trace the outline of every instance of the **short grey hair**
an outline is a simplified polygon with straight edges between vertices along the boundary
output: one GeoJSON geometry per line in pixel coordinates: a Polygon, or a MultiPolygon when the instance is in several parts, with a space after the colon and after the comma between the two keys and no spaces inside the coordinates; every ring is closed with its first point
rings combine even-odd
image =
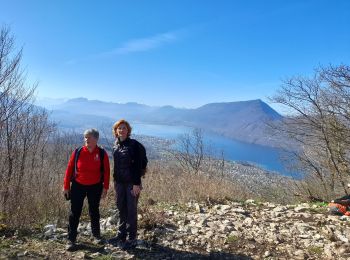
{"type": "Polygon", "coordinates": [[[99,138],[99,133],[97,129],[91,128],[92,129],[88,129],[84,131],[84,137],[88,135],[90,135],[94,137],[94,138],[98,140],[99,138]]]}

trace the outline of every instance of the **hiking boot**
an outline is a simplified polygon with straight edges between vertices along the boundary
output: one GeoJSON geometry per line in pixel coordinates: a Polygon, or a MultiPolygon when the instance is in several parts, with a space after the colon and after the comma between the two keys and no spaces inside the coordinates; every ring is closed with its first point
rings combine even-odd
{"type": "Polygon", "coordinates": [[[118,236],[112,238],[108,240],[108,244],[109,243],[113,245],[117,245],[115,246],[122,244],[124,244],[126,241],[126,237],[120,235],[116,235],[118,236]]]}
{"type": "Polygon", "coordinates": [[[122,248],[124,250],[128,250],[136,248],[137,244],[137,240],[135,239],[131,240],[127,240],[124,244],[122,248]]]}
{"type": "Polygon", "coordinates": [[[69,251],[73,251],[76,247],[76,243],[74,241],[68,240],[67,244],[66,245],[66,250],[69,251]]]}
{"type": "Polygon", "coordinates": [[[98,245],[104,245],[105,242],[103,238],[99,237],[94,237],[93,240],[93,244],[98,245]]]}

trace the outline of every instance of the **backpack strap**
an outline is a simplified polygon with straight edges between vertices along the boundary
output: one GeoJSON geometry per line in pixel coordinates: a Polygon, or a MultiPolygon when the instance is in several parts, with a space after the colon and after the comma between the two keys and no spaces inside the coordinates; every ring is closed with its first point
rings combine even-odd
{"type": "Polygon", "coordinates": [[[76,148],[74,154],[74,169],[71,179],[71,181],[75,180],[77,172],[77,164],[78,158],[83,147],[79,147],[81,148],[76,148]]]}

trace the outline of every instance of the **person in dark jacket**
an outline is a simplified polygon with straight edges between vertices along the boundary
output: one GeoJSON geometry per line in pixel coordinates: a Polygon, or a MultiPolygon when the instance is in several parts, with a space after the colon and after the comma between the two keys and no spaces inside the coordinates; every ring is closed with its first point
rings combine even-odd
{"type": "Polygon", "coordinates": [[[137,203],[141,190],[141,175],[142,171],[141,166],[141,159],[139,154],[138,147],[135,140],[130,138],[130,136],[132,129],[129,123],[126,120],[122,119],[113,124],[113,132],[116,138],[113,149],[114,169],[113,178],[114,176],[114,184],[116,195],[116,204],[119,212],[120,220],[118,233],[116,237],[110,240],[111,244],[119,243],[125,249],[136,247],[137,229],[137,203]]]}

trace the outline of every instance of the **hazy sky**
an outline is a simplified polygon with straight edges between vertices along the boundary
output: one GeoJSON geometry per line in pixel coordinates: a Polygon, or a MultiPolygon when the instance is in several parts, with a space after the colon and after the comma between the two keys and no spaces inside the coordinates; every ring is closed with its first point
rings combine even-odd
{"type": "Polygon", "coordinates": [[[150,105],[172,105],[178,107],[196,107],[208,103],[246,100],[259,98],[266,101],[266,97],[275,93],[284,78],[296,75],[311,75],[314,69],[320,65],[350,63],[350,1],[324,0],[235,1],[231,0],[158,0],[90,1],[0,0],[0,23],[9,25],[19,47],[24,46],[23,64],[27,70],[30,81],[39,81],[38,97],[64,98],[85,97],[93,99],[123,103],[132,101],[150,105]]]}

